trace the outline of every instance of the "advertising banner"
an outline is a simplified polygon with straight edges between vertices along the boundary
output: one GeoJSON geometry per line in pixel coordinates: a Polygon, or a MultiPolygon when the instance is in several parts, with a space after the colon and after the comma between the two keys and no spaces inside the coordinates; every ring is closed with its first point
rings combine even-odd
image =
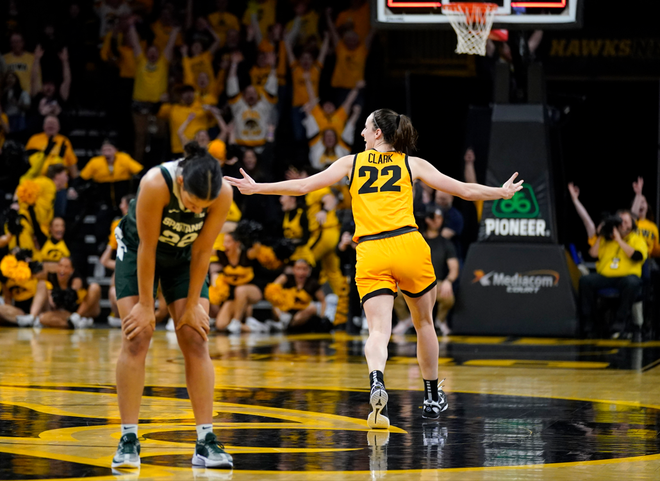
{"type": "Polygon", "coordinates": [[[535,245],[513,244],[475,243],[470,247],[460,280],[460,286],[454,313],[453,330],[457,334],[504,335],[529,336],[574,336],[577,331],[576,305],[571,281],[563,248],[557,245],[535,245]]]}

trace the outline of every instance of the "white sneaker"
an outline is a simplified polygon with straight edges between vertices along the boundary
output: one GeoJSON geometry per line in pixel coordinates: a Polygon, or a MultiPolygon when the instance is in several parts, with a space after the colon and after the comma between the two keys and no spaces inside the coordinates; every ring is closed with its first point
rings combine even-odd
{"type": "Polygon", "coordinates": [[[94,323],[94,319],[90,317],[84,317],[82,318],[83,322],[83,327],[88,328],[92,327],[94,323]]]}
{"type": "Polygon", "coordinates": [[[112,316],[108,316],[107,320],[109,327],[116,328],[121,328],[121,319],[113,316],[111,315],[112,316]]]}
{"type": "Polygon", "coordinates": [[[411,318],[410,318],[399,321],[396,325],[392,330],[392,333],[398,335],[403,335],[413,326],[413,322],[411,318]]]}
{"type": "Polygon", "coordinates": [[[253,317],[249,316],[246,319],[246,324],[248,328],[249,328],[251,332],[269,332],[269,327],[264,323],[259,321],[253,317]]]}
{"type": "Polygon", "coordinates": [[[451,330],[448,326],[446,321],[442,321],[436,320],[435,322],[435,326],[440,332],[442,336],[448,336],[451,334],[451,330]]]}
{"type": "Polygon", "coordinates": [[[242,323],[238,320],[236,319],[232,319],[232,320],[227,327],[227,331],[231,333],[238,334],[240,334],[242,329],[242,323]]]}
{"type": "Polygon", "coordinates": [[[68,319],[75,329],[82,329],[88,327],[86,318],[81,317],[78,313],[73,313],[68,319]]]}
{"type": "Polygon", "coordinates": [[[16,318],[17,325],[20,327],[30,327],[34,325],[35,320],[34,316],[27,314],[29,315],[17,315],[16,318]]]}
{"type": "Polygon", "coordinates": [[[284,312],[280,314],[279,321],[282,325],[282,330],[286,330],[292,319],[293,315],[288,312],[284,312]]]}
{"type": "Polygon", "coordinates": [[[325,317],[330,320],[334,320],[336,312],[338,301],[338,296],[333,293],[325,296],[326,306],[325,313],[320,314],[321,317],[325,317]]]}
{"type": "Polygon", "coordinates": [[[169,332],[175,332],[175,326],[173,318],[169,318],[166,325],[166,330],[169,332]]]}
{"type": "Polygon", "coordinates": [[[274,321],[268,318],[265,322],[266,326],[272,331],[283,331],[284,329],[283,323],[280,321],[274,321]]]}

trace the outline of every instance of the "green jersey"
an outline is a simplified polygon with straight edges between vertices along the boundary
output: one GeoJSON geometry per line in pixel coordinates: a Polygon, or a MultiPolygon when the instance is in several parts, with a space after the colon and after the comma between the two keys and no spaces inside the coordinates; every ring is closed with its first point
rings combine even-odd
{"type": "MultiPolygon", "coordinates": [[[[191,251],[191,245],[198,236],[204,224],[206,216],[206,209],[197,214],[186,209],[181,200],[181,193],[179,185],[175,180],[182,170],[179,166],[181,160],[164,163],[159,167],[170,191],[170,200],[163,210],[161,216],[160,234],[157,246],[157,255],[177,259],[186,258],[190,259],[191,251]]],[[[139,243],[136,220],[136,198],[130,202],[128,214],[122,219],[116,232],[116,236],[128,249],[137,251],[139,243]]]]}

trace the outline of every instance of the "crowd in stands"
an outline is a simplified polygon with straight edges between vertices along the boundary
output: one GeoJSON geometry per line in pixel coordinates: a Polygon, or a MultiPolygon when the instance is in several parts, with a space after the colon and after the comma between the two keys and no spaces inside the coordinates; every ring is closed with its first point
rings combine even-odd
{"type": "MultiPolygon", "coordinates": [[[[238,176],[241,167],[258,182],[309,176],[345,155],[363,150],[355,135],[362,129],[369,100],[365,71],[374,32],[370,26],[370,1],[250,0],[241,3],[224,0],[97,0],[93,4],[76,0],[36,23],[24,2],[9,0],[0,13],[0,193],[3,231],[0,237],[1,277],[4,304],[0,306],[0,321],[21,326],[85,327],[100,319],[100,299],[110,299],[109,325],[120,327],[113,282],[106,294],[91,278],[86,257],[79,247],[83,218],[94,215],[95,252],[110,278],[118,245],[112,232],[137,191],[139,180],[149,168],[184,155],[184,145],[194,140],[220,162],[226,175],[238,176]],[[109,133],[89,160],[81,161],[70,133],[70,113],[89,104],[104,111],[109,133]]],[[[211,314],[219,331],[311,330],[324,332],[345,324],[358,329],[365,324],[354,280],[355,258],[354,228],[347,185],[342,183],[300,198],[243,196],[235,190],[232,208],[216,246],[210,269],[211,314]],[[265,299],[273,309],[265,316],[256,316],[255,309],[265,299]]],[[[580,206],[576,187],[570,193],[585,223],[600,277],[584,276],[583,313],[590,320],[594,300],[588,289],[597,289],[614,268],[638,278],[645,258],[660,254],[658,234],[639,182],[632,210],[620,213],[619,235],[607,240],[580,206]],[[654,245],[634,241],[636,231],[654,245]],[[623,254],[610,245],[615,241],[623,254]]],[[[418,225],[430,244],[439,285],[436,326],[443,335],[451,333],[447,317],[455,301],[455,288],[465,252],[460,240],[465,221],[450,195],[415,185],[415,209],[418,225]]],[[[413,325],[404,302],[395,303],[399,323],[393,332],[405,334],[413,325]]],[[[637,296],[638,286],[633,279],[625,285],[619,323],[637,296]]],[[[476,182],[473,151],[465,153],[465,181],[476,182]]],[[[161,299],[156,317],[165,322],[169,316],[161,299]]]]}

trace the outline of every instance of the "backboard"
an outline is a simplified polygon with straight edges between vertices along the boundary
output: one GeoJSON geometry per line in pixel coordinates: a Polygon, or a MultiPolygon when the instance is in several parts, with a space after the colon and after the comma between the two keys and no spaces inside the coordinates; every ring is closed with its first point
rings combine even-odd
{"type": "MultiPolygon", "coordinates": [[[[489,0],[489,3],[496,3],[498,7],[494,22],[494,28],[511,29],[565,29],[580,27],[582,0],[489,0]]],[[[380,28],[400,28],[426,26],[449,27],[449,18],[442,13],[442,4],[449,4],[451,0],[428,1],[418,0],[375,0],[375,8],[372,8],[372,17],[375,25],[380,28]]],[[[475,0],[453,0],[457,2],[475,0]]]]}

